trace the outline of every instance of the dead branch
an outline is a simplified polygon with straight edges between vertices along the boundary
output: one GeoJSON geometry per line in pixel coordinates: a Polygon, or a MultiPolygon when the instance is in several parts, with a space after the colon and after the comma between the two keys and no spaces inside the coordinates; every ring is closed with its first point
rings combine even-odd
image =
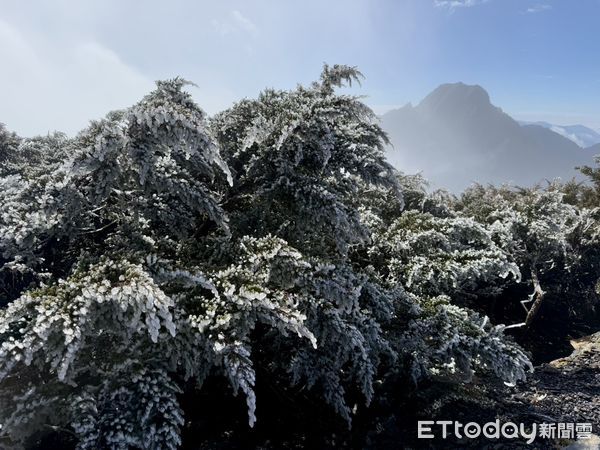
{"type": "Polygon", "coordinates": [[[531,276],[534,290],[527,300],[520,301],[526,311],[527,315],[525,321],[525,326],[528,327],[532,322],[538,311],[541,306],[543,300],[546,293],[541,287],[537,271],[535,264],[531,264],[531,276]],[[533,302],[529,310],[525,305],[526,303],[530,303],[533,302]]]}

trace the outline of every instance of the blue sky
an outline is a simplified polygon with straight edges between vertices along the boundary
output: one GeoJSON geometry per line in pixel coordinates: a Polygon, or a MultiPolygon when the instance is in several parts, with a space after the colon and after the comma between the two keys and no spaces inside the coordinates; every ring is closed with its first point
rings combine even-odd
{"type": "Polygon", "coordinates": [[[366,100],[378,113],[409,102],[416,103],[440,83],[460,81],[485,87],[494,103],[519,120],[546,120],[560,124],[582,123],[600,129],[600,66],[597,31],[600,15],[600,0],[440,0],[302,1],[280,0],[196,1],[56,0],[52,2],[0,0],[0,121],[24,136],[59,129],[71,134],[112,109],[129,106],[153,87],[153,80],[181,75],[199,85],[191,91],[198,102],[211,115],[243,97],[254,97],[263,87],[288,88],[317,79],[323,62],[356,65],[367,76],[361,88],[352,91],[367,96],[366,100]]]}

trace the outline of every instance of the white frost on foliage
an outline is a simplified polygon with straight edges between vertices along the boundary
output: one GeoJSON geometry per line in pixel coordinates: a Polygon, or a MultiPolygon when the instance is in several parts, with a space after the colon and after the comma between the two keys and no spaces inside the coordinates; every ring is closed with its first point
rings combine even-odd
{"type": "MultiPolygon", "coordinates": [[[[530,363],[518,347],[503,338],[502,331],[472,311],[451,305],[446,297],[499,289],[504,278],[519,278],[519,269],[510,258],[511,233],[520,232],[520,215],[511,229],[498,229],[497,223],[449,215],[448,198],[422,196],[415,187],[401,189],[400,175],[384,160],[385,136],[371,111],[356,97],[336,94],[335,88],[359,79],[361,73],[349,66],[325,66],[320,82],[288,92],[267,90],[255,100],[244,100],[209,121],[185,90],[185,80],[158,82],[157,89],[128,110],[113,112],[72,139],[57,135],[26,141],[9,136],[0,128],[0,158],[10,161],[0,169],[0,285],[8,294],[9,304],[0,311],[0,403],[0,437],[16,447],[47,426],[73,430],[80,449],[111,448],[178,449],[184,420],[178,396],[191,386],[199,390],[209,374],[224,376],[235,391],[245,394],[250,427],[256,423],[256,380],[264,372],[283,387],[301,384],[350,423],[356,410],[348,399],[361,393],[367,406],[374,398],[379,377],[409,370],[417,377],[442,377],[459,383],[470,380],[475,372],[490,372],[509,382],[523,378],[530,363]]],[[[557,231],[552,223],[529,228],[536,236],[557,231]]],[[[551,246],[560,247],[561,233],[551,246]]]]}

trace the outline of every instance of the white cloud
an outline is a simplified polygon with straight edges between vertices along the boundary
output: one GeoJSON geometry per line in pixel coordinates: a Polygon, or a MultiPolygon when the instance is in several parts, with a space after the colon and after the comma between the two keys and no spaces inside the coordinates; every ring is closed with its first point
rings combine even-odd
{"type": "Polygon", "coordinates": [[[545,11],[552,9],[552,6],[548,4],[536,4],[526,9],[526,13],[537,13],[545,11]]]}
{"type": "Polygon", "coordinates": [[[549,128],[556,133],[561,135],[574,142],[579,146],[583,148],[586,147],[585,143],[577,134],[573,133],[569,133],[565,128],[555,125],[554,125],[549,128]]]}
{"type": "Polygon", "coordinates": [[[258,29],[256,25],[249,19],[243,15],[238,10],[234,10],[232,14],[235,20],[239,27],[248,32],[254,35],[258,33],[258,29]]]}
{"type": "Polygon", "coordinates": [[[43,42],[34,40],[0,19],[0,59],[4,68],[0,72],[0,85],[2,89],[2,101],[0,105],[0,122],[5,122],[8,128],[26,136],[58,130],[73,134],[86,126],[90,120],[101,117],[111,110],[126,107],[132,104],[154,87],[154,83],[123,62],[116,53],[95,41],[85,41],[65,46],[59,51],[43,42]]]}
{"type": "Polygon", "coordinates": [[[437,7],[442,7],[450,9],[453,9],[461,7],[470,7],[485,3],[490,0],[434,0],[434,5],[437,7]]]}
{"type": "Polygon", "coordinates": [[[232,26],[229,22],[225,22],[217,20],[218,19],[213,19],[211,22],[213,28],[219,35],[224,36],[228,35],[235,31],[235,27],[232,26]]]}
{"type": "Polygon", "coordinates": [[[222,36],[225,36],[233,33],[244,32],[254,36],[258,35],[258,27],[238,10],[233,10],[227,20],[222,20],[212,19],[212,25],[215,31],[222,36]]]}
{"type": "Polygon", "coordinates": [[[600,132],[600,121],[597,115],[588,115],[572,112],[552,112],[540,110],[523,110],[521,111],[510,111],[507,113],[517,120],[528,122],[533,122],[544,121],[549,123],[568,124],[580,124],[600,132]]]}

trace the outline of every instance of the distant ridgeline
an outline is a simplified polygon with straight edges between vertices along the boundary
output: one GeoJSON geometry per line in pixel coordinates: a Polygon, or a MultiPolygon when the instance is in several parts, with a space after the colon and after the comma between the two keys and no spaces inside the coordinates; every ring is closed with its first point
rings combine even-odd
{"type": "Polygon", "coordinates": [[[600,153],[600,134],[591,129],[579,125],[571,126],[557,126],[543,122],[529,123],[519,123],[490,102],[489,94],[481,87],[455,83],[440,85],[416,106],[409,104],[399,109],[390,111],[381,117],[383,128],[389,135],[392,144],[388,152],[388,158],[396,166],[407,172],[423,172],[424,176],[431,181],[434,187],[443,187],[455,191],[461,191],[474,182],[501,184],[506,183],[528,186],[558,177],[565,181],[573,177],[581,177],[574,167],[592,163],[594,154],[600,153]]]}

